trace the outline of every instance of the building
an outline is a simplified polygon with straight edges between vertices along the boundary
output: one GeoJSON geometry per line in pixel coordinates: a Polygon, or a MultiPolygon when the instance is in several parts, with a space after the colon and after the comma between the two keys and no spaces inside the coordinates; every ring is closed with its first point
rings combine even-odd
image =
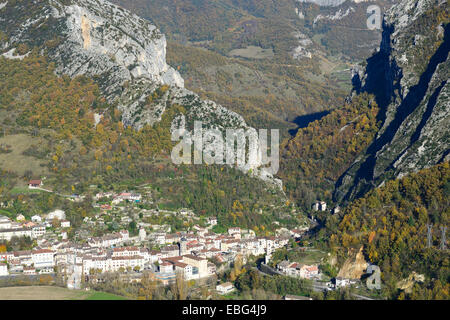
{"type": "Polygon", "coordinates": [[[319,274],[319,269],[317,265],[308,265],[302,264],[295,262],[290,262],[286,260],[277,264],[277,269],[287,275],[306,279],[312,279],[318,276],[319,274]]]}
{"type": "Polygon", "coordinates": [[[0,276],[7,276],[9,275],[8,268],[6,263],[0,263],[0,276]]]}
{"type": "Polygon", "coordinates": [[[62,220],[61,223],[61,227],[64,228],[70,228],[71,224],[70,221],[66,220],[62,220]]]}
{"type": "Polygon", "coordinates": [[[164,262],[160,264],[159,269],[160,273],[169,273],[174,271],[173,264],[169,262],[164,262]]]}
{"type": "Polygon", "coordinates": [[[29,228],[22,228],[18,229],[6,229],[0,230],[0,240],[3,240],[10,241],[12,237],[28,237],[32,238],[33,237],[32,230],[29,228]]]}
{"type": "Polygon", "coordinates": [[[212,275],[216,273],[217,269],[216,265],[214,263],[208,262],[207,265],[208,270],[208,274],[212,275]]]}
{"type": "Polygon", "coordinates": [[[36,275],[36,271],[35,267],[29,266],[31,267],[24,267],[23,270],[23,274],[28,275],[36,275]]]}
{"type": "MultiPolygon", "coordinates": [[[[206,258],[198,257],[191,254],[190,254],[183,256],[183,262],[197,268],[198,272],[198,277],[200,278],[207,277],[208,275],[208,269],[207,262],[208,262],[206,258]]],[[[195,270],[192,271],[195,273],[195,270]]]]}
{"type": "Polygon", "coordinates": [[[40,180],[30,180],[28,184],[28,187],[31,189],[35,188],[39,188],[39,187],[43,186],[43,182],[40,180]]]}
{"type": "Polygon", "coordinates": [[[175,270],[175,272],[181,272],[182,275],[185,280],[189,280],[193,278],[193,268],[192,266],[182,262],[179,261],[174,264],[175,270]]]}
{"type": "Polygon", "coordinates": [[[166,246],[161,249],[161,253],[164,254],[162,255],[168,258],[171,257],[179,256],[180,250],[179,252],[179,247],[176,245],[168,245],[170,246],[166,246]]]}
{"type": "Polygon", "coordinates": [[[351,284],[351,280],[349,279],[344,278],[340,277],[336,277],[334,280],[334,284],[335,288],[339,288],[349,286],[351,284]]]}
{"type": "Polygon", "coordinates": [[[325,201],[319,201],[321,202],[317,202],[312,205],[312,210],[315,211],[326,211],[327,207],[327,205],[325,201]]]}
{"type": "Polygon", "coordinates": [[[33,227],[32,228],[32,238],[37,238],[42,236],[45,235],[46,231],[46,229],[45,225],[37,225],[33,227]]]}
{"type": "Polygon", "coordinates": [[[302,265],[300,268],[299,272],[299,276],[300,278],[311,279],[317,277],[319,274],[319,269],[317,265],[302,265]]]}
{"type": "Polygon", "coordinates": [[[47,221],[51,221],[55,219],[60,220],[65,220],[66,218],[65,212],[62,210],[57,209],[57,210],[51,212],[47,214],[46,219],[47,221]]]}
{"type": "Polygon", "coordinates": [[[39,250],[33,250],[31,254],[31,256],[34,266],[39,269],[44,268],[53,268],[55,264],[54,257],[54,253],[52,250],[46,249],[41,249],[39,250]]]}
{"type": "Polygon", "coordinates": [[[135,256],[141,255],[140,254],[140,249],[137,247],[121,247],[119,248],[114,248],[112,253],[112,257],[135,256]]]}
{"type": "Polygon", "coordinates": [[[35,215],[31,217],[31,221],[36,223],[40,223],[42,222],[42,218],[38,215],[35,215]]]}
{"type": "Polygon", "coordinates": [[[145,240],[147,236],[147,234],[144,228],[140,228],[139,231],[139,240],[141,241],[145,241],[145,240]]]}
{"type": "Polygon", "coordinates": [[[219,294],[227,294],[235,290],[235,289],[232,283],[228,282],[227,282],[216,286],[216,289],[219,294]]]}
{"type": "Polygon", "coordinates": [[[232,227],[234,228],[230,228],[228,229],[228,233],[231,237],[232,236],[236,238],[240,238],[241,230],[239,227],[232,227]]]}
{"type": "Polygon", "coordinates": [[[210,217],[208,220],[209,224],[212,226],[218,225],[217,224],[218,222],[216,217],[210,217]]]}
{"type": "Polygon", "coordinates": [[[118,271],[122,268],[126,270],[126,269],[130,269],[134,270],[135,268],[139,268],[141,271],[144,267],[145,262],[142,256],[136,256],[138,255],[134,256],[130,256],[112,257],[109,262],[110,266],[109,271],[118,271]]]}
{"type": "Polygon", "coordinates": [[[9,218],[4,216],[0,216],[0,230],[7,230],[12,228],[12,222],[9,218]]]}

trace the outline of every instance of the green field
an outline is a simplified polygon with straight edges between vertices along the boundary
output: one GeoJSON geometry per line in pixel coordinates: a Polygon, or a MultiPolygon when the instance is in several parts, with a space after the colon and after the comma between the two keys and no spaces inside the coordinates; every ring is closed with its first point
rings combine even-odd
{"type": "Polygon", "coordinates": [[[91,295],[86,298],[85,300],[127,300],[127,298],[120,296],[108,293],[102,292],[91,292],[91,295]]]}
{"type": "Polygon", "coordinates": [[[70,290],[65,288],[50,286],[25,286],[23,287],[12,287],[0,288],[0,300],[127,300],[127,298],[108,293],[94,291],[70,290]]]}

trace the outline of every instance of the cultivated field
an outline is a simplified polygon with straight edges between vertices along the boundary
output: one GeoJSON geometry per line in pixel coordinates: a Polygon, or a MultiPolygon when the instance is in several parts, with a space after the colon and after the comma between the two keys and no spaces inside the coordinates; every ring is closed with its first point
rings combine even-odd
{"type": "Polygon", "coordinates": [[[107,293],[91,291],[71,290],[65,288],[50,286],[25,286],[23,287],[12,287],[0,288],[0,300],[125,300],[126,298],[107,293]]]}
{"type": "Polygon", "coordinates": [[[237,57],[235,56],[237,56],[245,58],[262,59],[267,58],[271,58],[275,55],[274,54],[272,49],[264,49],[260,47],[254,46],[248,46],[247,48],[237,49],[235,49],[229,52],[229,56],[237,57]]]}

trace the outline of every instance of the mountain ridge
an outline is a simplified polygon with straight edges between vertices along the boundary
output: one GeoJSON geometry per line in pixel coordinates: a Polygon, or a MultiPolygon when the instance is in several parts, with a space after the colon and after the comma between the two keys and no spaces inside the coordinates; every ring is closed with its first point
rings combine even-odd
{"type": "Polygon", "coordinates": [[[355,92],[366,92],[374,94],[380,109],[379,117],[383,124],[374,140],[362,157],[356,161],[338,181],[334,197],[339,201],[353,199],[360,196],[373,187],[381,185],[387,180],[401,177],[408,173],[432,166],[448,159],[449,132],[447,123],[450,117],[448,110],[449,84],[449,62],[448,57],[450,45],[449,35],[450,31],[448,8],[444,2],[424,0],[411,0],[402,2],[392,7],[385,19],[383,37],[379,52],[369,59],[365,73],[360,81],[360,73],[354,74],[361,86],[355,88],[355,92]],[[416,62],[424,56],[424,65],[416,62]],[[426,26],[421,27],[425,18],[428,22],[426,26]],[[415,52],[426,46],[420,54],[415,52]],[[438,14],[442,11],[442,17],[438,14]]]}

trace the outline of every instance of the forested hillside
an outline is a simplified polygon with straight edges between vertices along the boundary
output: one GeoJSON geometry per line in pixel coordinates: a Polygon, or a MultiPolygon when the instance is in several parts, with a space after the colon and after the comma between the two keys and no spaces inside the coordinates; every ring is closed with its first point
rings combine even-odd
{"type": "Polygon", "coordinates": [[[340,85],[349,86],[349,81],[340,81],[328,75],[322,74],[322,64],[324,60],[311,61],[311,63],[303,65],[287,65],[275,63],[267,59],[242,59],[226,57],[207,49],[193,46],[186,46],[173,42],[169,42],[167,58],[169,64],[177,68],[185,80],[185,85],[205,98],[218,102],[224,106],[242,115],[250,125],[256,128],[281,128],[284,137],[288,137],[288,130],[296,127],[292,122],[299,115],[311,113],[328,109],[338,101],[342,101],[347,91],[342,89],[340,85]]]}
{"type": "MultiPolygon", "coordinates": [[[[367,16],[366,11],[367,3],[358,3],[351,1],[347,1],[337,6],[322,6],[312,3],[289,0],[247,0],[203,1],[191,0],[185,1],[139,0],[135,1],[123,0],[112,0],[116,3],[150,20],[172,39],[194,41],[207,41],[207,47],[226,55],[232,49],[253,45],[260,46],[264,48],[272,48],[277,58],[286,61],[292,49],[298,46],[298,41],[291,33],[296,32],[305,33],[314,43],[314,48],[319,49],[333,55],[344,55],[353,59],[360,59],[369,55],[371,51],[377,47],[380,37],[380,31],[368,30],[366,24],[367,16]]],[[[392,1],[381,1],[374,1],[384,10],[392,6],[392,1]]]]}
{"type": "MultiPolygon", "coordinates": [[[[10,201],[17,203],[9,214],[14,217],[20,213],[29,217],[36,213],[43,213],[62,204],[57,195],[25,193],[22,188],[29,179],[46,177],[45,184],[46,188],[65,194],[89,192],[89,186],[93,184],[104,190],[120,190],[134,188],[137,184],[151,183],[161,205],[174,209],[186,207],[194,209],[202,215],[218,215],[220,227],[242,225],[264,233],[274,228],[273,221],[286,219],[293,223],[300,217],[286,215],[293,209],[285,204],[285,199],[279,192],[258,180],[229,167],[186,166],[177,168],[170,162],[170,153],[174,144],[171,140],[170,127],[174,115],[185,111],[180,105],[172,105],[165,112],[161,121],[152,126],[148,125],[139,130],[124,126],[121,121],[120,112],[101,97],[97,86],[92,80],[85,77],[57,77],[54,73],[54,65],[34,51],[23,59],[9,60],[0,56],[0,162],[2,166],[0,188],[0,201],[10,201]],[[101,120],[96,124],[97,115],[101,115],[101,120]]],[[[76,227],[81,223],[81,218],[93,210],[90,201],[80,204],[63,204],[72,213],[68,216],[76,227]]],[[[156,100],[168,88],[161,85],[150,98],[156,100]]]]}
{"type": "Polygon", "coordinates": [[[365,93],[354,98],[351,103],[346,103],[321,119],[310,123],[308,127],[299,130],[294,138],[287,142],[282,153],[280,175],[283,180],[287,194],[306,210],[310,209],[312,203],[318,200],[330,201],[335,183],[356,158],[369,144],[375,135],[379,127],[377,120],[378,108],[372,96],[365,93]]]}
{"type": "MultiPolygon", "coordinates": [[[[245,120],[255,128],[281,128],[283,138],[289,137],[288,131],[296,127],[291,123],[297,116],[328,110],[343,103],[344,98],[351,88],[350,66],[365,58],[378,46],[380,39],[380,30],[366,30],[366,4],[349,2],[336,7],[319,6],[312,3],[302,3],[289,0],[275,1],[268,0],[258,1],[176,1],[142,0],[137,1],[115,0],[114,2],[155,23],[169,37],[168,62],[179,70],[183,76],[187,87],[205,98],[211,99],[244,116],[245,120]]],[[[388,7],[391,2],[377,1],[380,5],[388,7]]]]}
{"type": "Polygon", "coordinates": [[[450,164],[446,162],[439,165],[409,175],[399,180],[391,180],[382,187],[373,190],[363,197],[350,204],[343,212],[329,217],[326,223],[326,233],[321,235],[328,239],[328,246],[341,256],[345,256],[347,249],[364,247],[364,254],[369,262],[378,265],[381,269],[385,296],[392,298],[431,299],[447,299],[449,295],[450,263],[448,250],[440,250],[441,236],[441,227],[448,227],[450,220],[450,164]],[[413,272],[426,275],[424,283],[415,285],[411,293],[400,292],[397,288],[398,281],[406,278],[413,272]],[[432,224],[432,247],[427,248],[427,224],[432,224]]]}

